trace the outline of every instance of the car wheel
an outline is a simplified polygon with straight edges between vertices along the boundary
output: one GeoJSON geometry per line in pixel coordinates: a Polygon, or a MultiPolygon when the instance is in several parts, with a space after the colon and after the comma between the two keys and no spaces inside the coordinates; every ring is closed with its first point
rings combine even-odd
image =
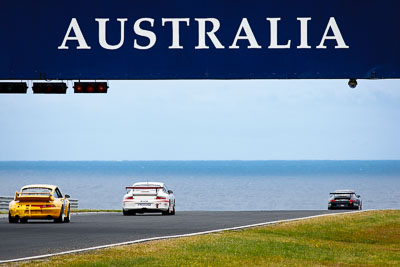
{"type": "Polygon", "coordinates": [[[68,207],[68,212],[66,217],[65,215],[64,221],[65,223],[69,223],[70,221],[70,204],[68,207]]]}
{"type": "Polygon", "coordinates": [[[172,212],[171,211],[170,215],[175,215],[175,204],[174,204],[172,212]]]}
{"type": "Polygon", "coordinates": [[[27,223],[28,221],[28,220],[25,216],[24,218],[20,218],[20,223],[27,223]]]}
{"type": "Polygon", "coordinates": [[[17,223],[18,222],[18,218],[16,217],[11,216],[11,214],[9,211],[8,217],[9,223],[17,223]]]}
{"type": "Polygon", "coordinates": [[[60,215],[59,217],[54,219],[54,222],[57,223],[62,223],[64,219],[64,215],[63,212],[64,208],[62,206],[61,209],[60,215]]]}
{"type": "Polygon", "coordinates": [[[171,203],[172,202],[170,202],[167,210],[163,212],[162,211],[162,215],[171,215],[172,213],[171,209],[170,211],[171,203]]]}
{"type": "Polygon", "coordinates": [[[136,212],[129,210],[125,211],[124,209],[123,211],[123,215],[126,216],[135,216],[136,214],[136,212]]]}

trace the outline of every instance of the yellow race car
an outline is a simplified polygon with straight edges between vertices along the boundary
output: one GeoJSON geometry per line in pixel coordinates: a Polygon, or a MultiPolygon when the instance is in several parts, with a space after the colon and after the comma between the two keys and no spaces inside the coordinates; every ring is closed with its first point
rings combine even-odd
{"type": "Polygon", "coordinates": [[[70,222],[70,204],[68,199],[71,196],[67,195],[63,196],[61,192],[57,186],[51,185],[35,184],[37,185],[28,185],[21,188],[20,192],[16,192],[14,200],[9,203],[9,223],[16,223],[19,221],[22,223],[26,223],[30,219],[52,219],[56,222],[60,223],[65,222],[70,222]]]}

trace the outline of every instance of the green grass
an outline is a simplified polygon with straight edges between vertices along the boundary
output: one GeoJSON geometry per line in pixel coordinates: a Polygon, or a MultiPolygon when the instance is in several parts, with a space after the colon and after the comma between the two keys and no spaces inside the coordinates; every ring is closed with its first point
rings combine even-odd
{"type": "Polygon", "coordinates": [[[277,225],[191,237],[151,242],[94,251],[94,252],[54,257],[39,261],[21,263],[25,266],[158,266],[285,266],[400,266],[400,210],[385,210],[323,217],[300,221],[283,223],[277,225]]]}
{"type": "Polygon", "coordinates": [[[0,211],[0,214],[8,214],[8,211],[0,211]]]}

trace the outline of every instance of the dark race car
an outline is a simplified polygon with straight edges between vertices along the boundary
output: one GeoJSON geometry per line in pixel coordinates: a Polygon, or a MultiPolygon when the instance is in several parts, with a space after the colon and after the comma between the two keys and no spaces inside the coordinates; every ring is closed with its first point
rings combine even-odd
{"type": "Polygon", "coordinates": [[[330,192],[330,196],[328,204],[328,210],[337,209],[356,209],[361,210],[362,208],[362,202],[360,198],[360,195],[357,195],[354,190],[336,190],[335,192],[331,193],[330,192]]]}

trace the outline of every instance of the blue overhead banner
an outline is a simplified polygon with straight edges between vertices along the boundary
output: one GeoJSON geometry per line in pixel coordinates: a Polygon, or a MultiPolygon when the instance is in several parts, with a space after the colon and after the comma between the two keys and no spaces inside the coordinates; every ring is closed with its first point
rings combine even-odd
{"type": "Polygon", "coordinates": [[[326,79],[349,78],[400,78],[400,0],[394,0],[148,0],[144,1],[130,0],[56,0],[8,0],[1,3],[0,16],[0,79],[206,79],[326,79]]]}

